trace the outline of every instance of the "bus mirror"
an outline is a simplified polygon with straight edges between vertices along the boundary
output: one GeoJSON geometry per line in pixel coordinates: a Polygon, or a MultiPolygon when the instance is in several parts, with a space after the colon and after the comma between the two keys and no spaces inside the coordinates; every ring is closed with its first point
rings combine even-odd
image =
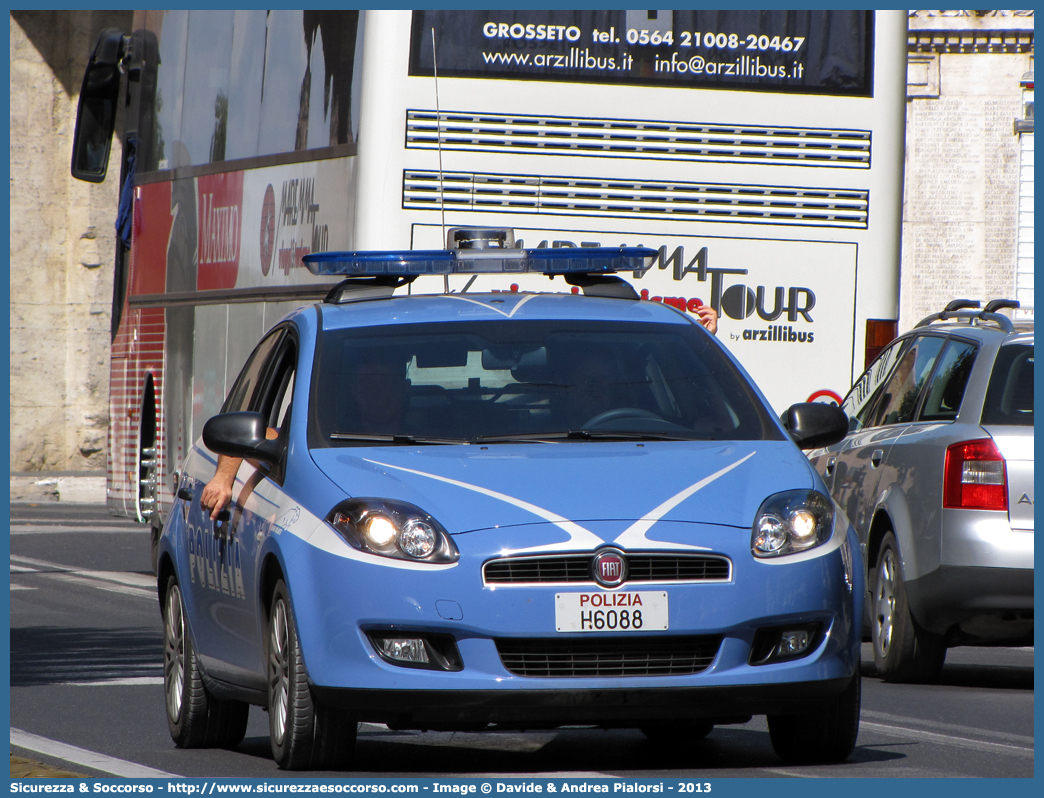
{"type": "Polygon", "coordinates": [[[260,413],[244,411],[218,414],[207,421],[202,432],[203,441],[207,448],[218,454],[234,457],[259,459],[273,464],[279,460],[282,445],[276,440],[267,440],[267,427],[264,417],[260,413]]]}
{"type": "Polygon", "coordinates": [[[86,70],[79,98],[72,152],[71,172],[73,177],[90,182],[100,183],[105,180],[114,128],[120,88],[120,62],[125,50],[125,37],[119,29],[107,28],[101,32],[86,70]]]}
{"type": "Polygon", "coordinates": [[[780,419],[784,427],[801,450],[830,446],[844,439],[849,430],[848,417],[840,407],[832,404],[811,402],[794,404],[783,413],[780,419]]]}

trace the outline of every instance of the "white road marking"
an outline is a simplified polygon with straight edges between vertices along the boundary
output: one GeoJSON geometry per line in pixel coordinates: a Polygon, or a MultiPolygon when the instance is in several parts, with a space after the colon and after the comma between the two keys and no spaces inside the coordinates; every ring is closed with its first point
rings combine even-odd
{"type": "Polygon", "coordinates": [[[791,778],[833,778],[833,775],[822,776],[812,773],[802,773],[783,769],[769,768],[762,768],[764,772],[777,774],[791,778]]]}
{"type": "Polygon", "coordinates": [[[69,573],[56,573],[45,575],[55,580],[78,585],[95,588],[103,591],[135,596],[149,600],[157,600],[157,594],[155,590],[150,592],[141,589],[79,576],[69,573]]]}
{"type": "Polygon", "coordinates": [[[149,575],[125,572],[97,571],[77,568],[18,555],[10,555],[11,568],[28,567],[26,572],[32,571],[46,577],[106,590],[153,600],[157,598],[155,579],[149,575]]]}
{"type": "Polygon", "coordinates": [[[37,589],[36,587],[21,585],[17,585],[13,583],[9,586],[11,590],[33,590],[37,589]]]}
{"type": "Polygon", "coordinates": [[[151,529],[147,526],[141,525],[141,528],[113,526],[79,526],[48,524],[23,524],[11,523],[10,528],[11,535],[73,533],[104,534],[126,533],[135,534],[149,534],[151,529]]]}
{"type": "Polygon", "coordinates": [[[894,735],[898,737],[937,743],[954,747],[967,748],[1014,756],[1034,758],[1034,751],[1033,747],[1028,747],[988,742],[969,738],[924,731],[910,728],[860,721],[860,728],[894,735]]]}
{"type": "MultiPolygon", "coordinates": [[[[861,723],[867,719],[888,722],[889,725],[897,725],[904,728],[912,728],[919,726],[934,730],[940,733],[949,732],[955,732],[962,735],[969,731],[967,726],[896,715],[864,709],[861,709],[861,723]]],[[[1034,737],[1030,736],[992,730],[976,729],[975,731],[980,733],[984,736],[1013,743],[1023,743],[1031,747],[1034,743],[1034,737]]]]}
{"type": "Polygon", "coordinates": [[[161,676],[155,677],[133,677],[97,680],[91,681],[70,681],[58,683],[63,686],[140,686],[163,685],[165,679],[161,676]]]}
{"type": "Polygon", "coordinates": [[[22,566],[16,565],[12,563],[10,566],[10,573],[36,573],[38,569],[22,566]]]}
{"type": "Polygon", "coordinates": [[[177,774],[173,774],[144,766],[137,763],[115,758],[32,734],[12,727],[10,733],[10,744],[16,747],[50,756],[95,770],[127,778],[182,778],[177,774]]]}

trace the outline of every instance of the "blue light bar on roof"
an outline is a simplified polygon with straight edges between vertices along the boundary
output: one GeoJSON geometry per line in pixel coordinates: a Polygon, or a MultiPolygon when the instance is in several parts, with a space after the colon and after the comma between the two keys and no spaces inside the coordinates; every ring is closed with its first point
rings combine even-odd
{"type": "Polygon", "coordinates": [[[303,260],[310,272],[316,275],[359,276],[389,275],[406,277],[410,276],[491,273],[535,273],[549,275],[576,273],[607,274],[623,271],[644,271],[652,266],[658,253],[653,249],[642,247],[599,247],[595,248],[562,248],[503,250],[492,249],[474,250],[430,250],[347,252],[325,252],[306,255],[303,260]]]}

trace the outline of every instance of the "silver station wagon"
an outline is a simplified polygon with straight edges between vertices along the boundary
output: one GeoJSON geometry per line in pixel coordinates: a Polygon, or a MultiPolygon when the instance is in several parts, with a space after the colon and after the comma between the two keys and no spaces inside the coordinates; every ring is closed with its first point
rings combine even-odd
{"type": "Polygon", "coordinates": [[[809,455],[856,529],[867,570],[864,637],[869,631],[879,674],[888,682],[925,682],[938,678],[948,647],[963,645],[1033,645],[1034,345],[1032,321],[1015,323],[997,311],[1019,306],[1012,300],[991,300],[981,312],[977,301],[956,300],[891,343],[862,375],[841,405],[850,418],[850,432],[842,442],[809,455]]]}

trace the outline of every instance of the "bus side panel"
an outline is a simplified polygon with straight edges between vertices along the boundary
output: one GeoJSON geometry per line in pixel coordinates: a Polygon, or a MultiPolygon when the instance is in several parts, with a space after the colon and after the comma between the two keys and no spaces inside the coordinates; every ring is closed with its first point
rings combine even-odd
{"type": "Polygon", "coordinates": [[[162,461],[164,440],[162,414],[164,344],[167,322],[162,307],[141,307],[131,304],[132,298],[150,294],[161,294],[166,290],[168,244],[179,209],[172,202],[171,183],[161,182],[135,187],[135,219],[130,260],[129,291],[120,326],[112,343],[110,375],[110,419],[107,500],[111,514],[142,519],[139,504],[140,451],[143,440],[142,420],[154,423],[153,427],[144,431],[145,442],[152,442],[162,461]],[[147,392],[151,377],[152,393],[147,392]]]}
{"type": "Polygon", "coordinates": [[[163,365],[165,320],[162,308],[131,309],[124,313],[124,321],[113,342],[110,372],[110,417],[107,502],[110,514],[142,519],[141,509],[138,504],[140,456],[142,446],[152,443],[159,455],[162,451],[164,433],[159,418],[163,381],[163,365]],[[142,430],[143,418],[146,425],[152,422],[154,427],[142,430]],[[151,378],[152,392],[148,390],[151,378]]]}

